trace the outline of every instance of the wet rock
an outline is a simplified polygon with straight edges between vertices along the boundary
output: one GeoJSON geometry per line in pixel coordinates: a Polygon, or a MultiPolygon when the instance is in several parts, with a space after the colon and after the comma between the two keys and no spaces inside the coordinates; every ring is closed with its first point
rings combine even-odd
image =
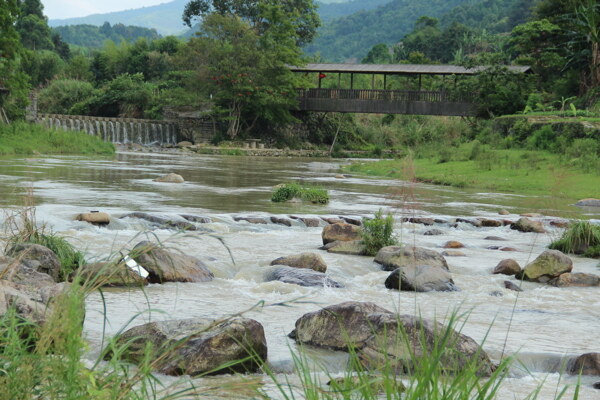
{"type": "Polygon", "coordinates": [[[335,177],[337,179],[345,179],[346,177],[345,175],[341,174],[336,174],[335,177]]]}
{"type": "Polygon", "coordinates": [[[416,224],[422,224],[428,226],[434,225],[435,222],[433,218],[419,217],[411,217],[409,218],[402,218],[403,223],[404,222],[408,222],[416,224]]]}
{"type": "Polygon", "coordinates": [[[362,219],[360,218],[344,216],[340,216],[339,218],[340,218],[346,223],[347,223],[358,226],[362,226],[362,219]]]}
{"type": "Polygon", "coordinates": [[[100,226],[104,226],[110,224],[110,217],[108,213],[102,212],[90,212],[88,213],[82,213],[77,215],[75,219],[78,221],[87,222],[94,225],[100,226]]]}
{"type": "Polygon", "coordinates": [[[194,145],[191,142],[187,141],[182,141],[178,143],[177,142],[177,147],[181,148],[186,147],[190,147],[194,145]]]}
{"type": "Polygon", "coordinates": [[[517,276],[518,279],[523,279],[528,281],[545,283],[565,273],[572,271],[573,263],[569,257],[557,250],[546,250],[533,261],[526,266],[524,268],[517,276]]]}
{"type": "Polygon", "coordinates": [[[383,269],[387,271],[392,271],[398,268],[409,266],[426,265],[434,267],[437,266],[442,268],[448,270],[448,264],[442,255],[437,252],[423,248],[414,246],[388,246],[379,250],[374,260],[376,262],[382,265],[383,269]]]}
{"type": "Polygon", "coordinates": [[[438,229],[430,229],[423,233],[423,235],[429,236],[433,236],[442,235],[444,234],[444,232],[438,229]]]}
{"type": "Polygon", "coordinates": [[[514,283],[510,281],[504,281],[504,287],[507,289],[512,290],[517,292],[521,292],[523,291],[519,286],[514,283]]]}
{"type": "Polygon", "coordinates": [[[538,221],[533,221],[527,218],[523,217],[516,222],[511,224],[510,227],[511,229],[516,230],[527,233],[527,232],[544,233],[546,232],[544,228],[542,223],[538,221]]]}
{"type": "Polygon", "coordinates": [[[308,269],[304,269],[289,267],[275,267],[265,274],[265,281],[280,281],[285,283],[294,284],[307,287],[316,286],[324,286],[336,288],[344,287],[337,282],[331,279],[324,273],[315,271],[308,269]]]}
{"type": "Polygon", "coordinates": [[[584,207],[600,207],[600,199],[590,198],[586,198],[588,199],[583,199],[574,204],[577,206],[584,207]]]}
{"type": "MultiPolygon", "coordinates": [[[[445,219],[435,218],[434,221],[436,224],[445,224],[449,223],[449,221],[445,219]]],[[[450,221],[454,222],[455,220],[453,219],[450,221]]]]}
{"type": "Polygon", "coordinates": [[[180,175],[174,173],[171,173],[158,177],[154,179],[155,182],[170,183],[182,183],[184,182],[184,178],[180,175]]]}
{"type": "Polygon", "coordinates": [[[480,220],[482,228],[483,227],[499,227],[503,226],[503,225],[502,221],[495,220],[489,219],[482,219],[480,220]]]}
{"type": "Polygon", "coordinates": [[[325,227],[322,232],[322,236],[323,244],[325,245],[331,242],[338,241],[349,241],[360,240],[360,228],[355,225],[344,223],[335,223],[337,224],[332,224],[325,227]]]}
{"type": "Polygon", "coordinates": [[[507,239],[501,237],[495,236],[488,236],[484,238],[484,240],[497,241],[506,241],[507,239]]]}
{"type": "Polygon", "coordinates": [[[460,251],[456,250],[447,250],[445,251],[441,252],[442,256],[449,257],[466,257],[466,254],[460,251]]]}
{"type": "Polygon", "coordinates": [[[309,269],[320,272],[326,272],[327,268],[327,265],[319,254],[306,252],[300,254],[283,257],[280,257],[272,261],[271,261],[270,265],[282,265],[297,268],[304,268],[309,269]]]}
{"type": "Polygon", "coordinates": [[[568,373],[577,375],[580,374],[585,375],[600,376],[600,353],[587,353],[575,358],[570,360],[567,366],[568,373]]]}
{"type": "Polygon", "coordinates": [[[500,291],[493,291],[489,293],[490,296],[497,297],[503,297],[503,293],[500,291]]]}
{"type": "Polygon", "coordinates": [[[133,218],[142,219],[151,223],[158,228],[173,228],[183,230],[196,231],[197,227],[191,223],[185,220],[174,220],[170,218],[148,214],[143,212],[133,212],[120,217],[120,219],[133,218]]]}
{"type": "Polygon", "coordinates": [[[502,247],[498,250],[506,252],[512,252],[519,251],[515,248],[511,247],[502,247]]]}
{"type": "Polygon", "coordinates": [[[463,248],[464,246],[465,245],[460,242],[456,241],[447,241],[443,246],[443,248],[450,249],[452,249],[463,248]]]}
{"type": "Polygon", "coordinates": [[[433,291],[454,291],[458,290],[453,281],[449,272],[445,269],[438,266],[419,265],[417,266],[410,266],[396,269],[388,276],[385,282],[386,288],[404,291],[426,292],[433,291]]]}
{"type": "Polygon", "coordinates": [[[267,358],[267,346],[263,326],[256,320],[245,318],[237,318],[220,322],[208,319],[195,318],[191,319],[153,322],[132,328],[117,337],[117,345],[127,345],[123,354],[124,359],[134,363],[141,363],[146,355],[148,346],[150,346],[150,358],[156,371],[172,376],[187,375],[193,376],[206,373],[214,374],[231,373],[256,373],[267,358]]]}
{"type": "Polygon", "coordinates": [[[247,216],[236,216],[232,218],[237,222],[244,221],[245,221],[251,224],[266,224],[268,223],[267,219],[263,217],[247,216]]]}
{"type": "Polygon", "coordinates": [[[597,382],[592,385],[592,387],[595,389],[599,389],[600,391],[600,382],[597,382]]]}
{"type": "Polygon", "coordinates": [[[565,273],[550,281],[549,284],[558,287],[595,287],[600,285],[600,276],[592,274],[578,273],[565,273]]]}
{"type": "Polygon", "coordinates": [[[292,226],[292,221],[291,219],[279,217],[271,216],[270,218],[271,222],[275,224],[282,225],[290,227],[292,226]]]}
{"type": "Polygon", "coordinates": [[[554,227],[565,229],[569,227],[570,223],[569,221],[565,220],[551,220],[549,224],[554,227]]]}
{"type": "Polygon", "coordinates": [[[342,218],[328,217],[321,217],[321,219],[322,219],[329,224],[344,223],[344,220],[340,219],[342,218]]]}
{"type": "Polygon", "coordinates": [[[61,281],[61,263],[57,256],[53,251],[46,247],[41,245],[28,243],[20,243],[11,247],[6,253],[7,256],[17,258],[27,266],[36,270],[39,272],[47,274],[56,282],[61,281]]]}
{"type": "Polygon", "coordinates": [[[511,276],[518,274],[521,270],[521,268],[517,261],[513,259],[505,259],[500,261],[494,269],[492,274],[501,274],[511,276]]]}
{"type": "Polygon", "coordinates": [[[151,283],[176,282],[202,282],[211,281],[214,275],[203,262],[194,257],[176,253],[160,247],[148,241],[142,241],[135,246],[129,256],[149,272],[148,281],[151,283]]]}
{"type": "Polygon", "coordinates": [[[179,215],[186,220],[191,222],[204,224],[212,222],[211,218],[203,216],[190,215],[186,214],[179,215]]]}
{"type": "Polygon", "coordinates": [[[332,242],[325,246],[331,246],[326,250],[330,253],[338,254],[355,255],[359,256],[366,255],[366,249],[363,242],[360,239],[355,241],[349,241],[345,242],[341,241],[332,242]]]}
{"type": "Polygon", "coordinates": [[[504,209],[502,210],[501,210],[497,213],[500,215],[509,215],[510,213],[510,212],[504,209]]]}
{"type": "Polygon", "coordinates": [[[122,262],[99,262],[97,263],[88,264],[79,268],[78,272],[80,276],[84,281],[93,280],[96,285],[108,287],[137,287],[147,285],[148,281],[144,278],[129,268],[122,262]]]}
{"type": "Polygon", "coordinates": [[[456,222],[460,222],[469,224],[476,227],[480,227],[482,226],[482,222],[480,220],[476,219],[457,218],[456,221],[456,222]]]}
{"type": "Polygon", "coordinates": [[[303,217],[299,217],[298,220],[302,221],[305,225],[307,227],[319,227],[321,223],[321,221],[319,218],[303,217]]]}
{"type": "MultiPolygon", "coordinates": [[[[414,367],[414,360],[428,354],[448,328],[438,323],[416,318],[412,316],[394,314],[372,303],[346,302],[324,308],[318,311],[306,314],[296,321],[295,329],[290,335],[296,342],[330,349],[346,351],[350,348],[356,351],[363,366],[370,370],[382,370],[383,365],[392,365],[396,371],[410,372],[414,367]],[[405,335],[399,341],[399,328],[405,335]]],[[[440,366],[447,373],[457,372],[465,368],[474,360],[479,366],[478,371],[480,375],[487,376],[495,369],[486,353],[470,338],[451,329],[447,336],[448,340],[444,345],[440,359],[440,366]]]]}

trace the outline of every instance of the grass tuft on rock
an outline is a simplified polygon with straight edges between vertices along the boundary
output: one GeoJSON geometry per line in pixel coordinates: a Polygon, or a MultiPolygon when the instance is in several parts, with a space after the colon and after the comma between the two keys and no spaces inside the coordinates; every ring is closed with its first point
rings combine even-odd
{"type": "Polygon", "coordinates": [[[384,218],[381,208],[375,215],[373,219],[365,220],[361,228],[360,233],[363,242],[365,246],[365,255],[374,256],[381,248],[398,244],[396,237],[394,236],[393,227],[394,220],[391,214],[387,214],[384,218]]]}
{"type": "Polygon", "coordinates": [[[582,255],[586,257],[595,258],[600,258],[600,225],[593,224],[588,221],[578,221],[571,224],[567,230],[563,234],[561,238],[552,242],[549,246],[550,249],[558,250],[567,253],[582,255]]]}
{"type": "Polygon", "coordinates": [[[273,202],[285,202],[295,198],[317,204],[327,204],[329,201],[329,196],[327,190],[320,188],[302,186],[296,183],[286,183],[276,188],[272,195],[271,200],[273,202]]]}

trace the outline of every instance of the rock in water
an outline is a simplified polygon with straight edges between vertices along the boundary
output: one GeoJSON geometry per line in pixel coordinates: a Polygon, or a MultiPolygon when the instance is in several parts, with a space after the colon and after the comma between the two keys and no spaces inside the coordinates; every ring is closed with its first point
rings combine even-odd
{"type": "Polygon", "coordinates": [[[587,207],[600,207],[600,199],[590,198],[586,198],[588,199],[584,199],[580,200],[576,203],[575,204],[576,206],[587,207]]]}
{"type": "Polygon", "coordinates": [[[552,280],[548,283],[557,287],[594,287],[600,285],[600,277],[596,275],[591,274],[579,273],[563,273],[559,277],[552,280]]]}
{"type": "Polygon", "coordinates": [[[428,236],[432,236],[443,235],[444,233],[444,232],[438,229],[430,229],[432,230],[428,230],[422,234],[428,236]]]}
{"type": "Polygon", "coordinates": [[[534,282],[546,283],[552,279],[556,278],[562,274],[572,271],[573,263],[569,257],[557,250],[546,250],[532,262],[525,266],[525,267],[517,276],[518,279],[522,279],[534,282]]]}
{"type": "Polygon", "coordinates": [[[527,233],[527,232],[544,233],[546,232],[544,228],[542,223],[538,221],[533,221],[525,217],[523,217],[516,222],[510,225],[510,229],[516,230],[527,233]]]}
{"type": "Polygon", "coordinates": [[[158,177],[154,179],[155,182],[170,183],[182,183],[184,182],[184,178],[180,175],[174,173],[171,173],[158,177]]]}
{"type": "Polygon", "coordinates": [[[504,281],[504,287],[507,289],[512,290],[518,292],[522,292],[523,290],[518,286],[514,283],[510,281],[504,281]]]}
{"type": "Polygon", "coordinates": [[[123,286],[128,287],[137,287],[147,285],[148,281],[144,278],[126,266],[123,262],[119,263],[115,262],[97,262],[99,263],[88,264],[81,267],[78,272],[80,276],[84,281],[89,280],[93,280],[97,285],[109,287],[119,287],[123,286]]]}
{"type": "Polygon", "coordinates": [[[600,353],[586,353],[574,359],[570,360],[567,366],[567,371],[572,374],[578,374],[587,375],[600,376],[600,353]]]}
{"type": "Polygon", "coordinates": [[[142,212],[134,212],[121,216],[120,219],[129,218],[136,218],[145,220],[151,223],[156,225],[161,228],[173,228],[177,229],[194,231],[198,228],[186,219],[182,220],[173,220],[169,218],[154,215],[142,212]]]}
{"type": "Polygon", "coordinates": [[[362,256],[366,255],[366,248],[362,240],[356,240],[354,241],[341,241],[331,242],[324,246],[329,253],[362,256]]]}
{"type": "Polygon", "coordinates": [[[513,259],[505,259],[500,261],[493,271],[493,274],[501,274],[511,276],[518,274],[521,270],[521,268],[517,261],[513,259]]]}
{"type": "Polygon", "coordinates": [[[326,272],[327,268],[327,265],[319,254],[306,252],[299,254],[285,257],[281,257],[274,260],[269,265],[282,265],[297,268],[304,268],[313,270],[319,272],[326,272]]]}
{"type": "Polygon", "coordinates": [[[360,227],[352,224],[344,223],[337,223],[335,224],[327,225],[322,232],[322,236],[323,244],[325,245],[331,242],[338,241],[349,241],[360,240],[360,227]]]}
{"type": "Polygon", "coordinates": [[[148,281],[151,283],[176,282],[204,282],[212,280],[214,276],[213,274],[204,263],[195,257],[171,252],[152,243],[147,241],[142,241],[135,246],[129,256],[149,272],[148,281]]]}
{"type": "Polygon", "coordinates": [[[448,265],[444,257],[440,254],[432,250],[414,246],[388,246],[379,250],[374,261],[382,265],[383,269],[387,271],[392,271],[398,268],[409,266],[426,265],[435,267],[436,266],[448,270],[448,265]]]}
{"type": "Polygon", "coordinates": [[[284,267],[276,267],[267,272],[265,279],[267,281],[280,281],[285,283],[294,284],[307,287],[314,286],[324,286],[336,288],[344,287],[337,282],[329,278],[326,274],[308,269],[295,268],[286,266],[284,267]]]}
{"type": "Polygon", "coordinates": [[[418,265],[420,266],[408,266],[396,269],[389,275],[385,282],[386,288],[407,291],[425,292],[434,291],[454,291],[458,290],[454,283],[448,270],[442,268],[438,266],[418,265]]]}
{"type": "Polygon", "coordinates": [[[397,315],[372,303],[346,302],[306,314],[296,321],[295,329],[290,335],[296,342],[330,349],[347,351],[349,349],[356,351],[363,366],[369,369],[376,370],[382,369],[386,363],[398,371],[410,372],[421,357],[429,357],[432,352],[441,352],[439,365],[447,373],[458,372],[476,363],[477,372],[483,376],[489,376],[495,368],[486,353],[470,338],[440,324],[407,315],[397,315]]]}
{"type": "Polygon", "coordinates": [[[443,247],[447,249],[454,249],[463,248],[464,246],[465,245],[460,242],[456,241],[449,241],[445,243],[443,247]]]}
{"type": "Polygon", "coordinates": [[[253,319],[237,318],[220,322],[212,320],[195,318],[191,319],[154,322],[135,327],[118,336],[117,345],[127,344],[123,358],[137,364],[144,359],[147,346],[151,346],[150,356],[157,371],[164,374],[177,376],[182,375],[189,375],[193,376],[205,373],[215,374],[226,373],[249,373],[256,372],[267,358],[267,348],[263,326],[253,319]]]}
{"type": "Polygon", "coordinates": [[[108,213],[102,212],[90,212],[88,213],[83,213],[76,216],[76,220],[90,223],[94,225],[103,226],[110,224],[110,217],[108,213]]]}
{"type": "Polygon", "coordinates": [[[59,282],[61,279],[60,275],[61,269],[61,263],[57,256],[53,251],[46,247],[41,245],[28,243],[20,243],[11,247],[6,253],[9,256],[19,258],[23,263],[39,272],[50,275],[55,282],[59,282]]]}

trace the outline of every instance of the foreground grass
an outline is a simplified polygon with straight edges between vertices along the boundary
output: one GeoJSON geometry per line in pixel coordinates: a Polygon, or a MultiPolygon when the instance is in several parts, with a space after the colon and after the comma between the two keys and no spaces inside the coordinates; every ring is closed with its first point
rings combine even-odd
{"type": "Polygon", "coordinates": [[[110,155],[115,153],[115,148],[113,144],[105,142],[98,138],[81,132],[71,132],[59,130],[50,130],[38,125],[21,122],[16,122],[10,125],[0,124],[0,155],[33,154],[72,154],[95,155],[110,155]]]}
{"type": "Polygon", "coordinates": [[[563,163],[559,156],[545,152],[513,150],[489,150],[481,159],[442,162],[437,158],[384,160],[375,162],[359,162],[346,167],[347,171],[361,174],[410,180],[414,179],[423,182],[465,188],[475,188],[489,191],[536,195],[546,195],[575,201],[583,198],[600,197],[600,175],[581,172],[563,163]]]}

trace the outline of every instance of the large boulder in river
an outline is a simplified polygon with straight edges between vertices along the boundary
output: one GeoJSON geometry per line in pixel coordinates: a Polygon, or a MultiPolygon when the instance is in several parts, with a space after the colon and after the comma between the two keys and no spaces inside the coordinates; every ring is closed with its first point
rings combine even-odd
{"type": "Polygon", "coordinates": [[[352,255],[362,256],[366,255],[366,246],[362,240],[357,240],[353,241],[339,241],[331,242],[325,245],[323,249],[327,250],[327,252],[335,254],[339,254],[352,255]]]}
{"type": "Polygon", "coordinates": [[[588,199],[584,199],[580,200],[576,203],[575,204],[576,206],[587,207],[600,207],[600,199],[590,198],[586,198],[588,199]]]}
{"type": "Polygon", "coordinates": [[[547,232],[546,231],[543,226],[542,222],[530,220],[529,218],[523,217],[516,222],[510,225],[510,229],[516,230],[527,233],[528,232],[543,233],[547,232]]]}
{"type": "Polygon", "coordinates": [[[445,259],[442,255],[435,251],[419,247],[402,245],[403,246],[388,246],[379,250],[374,261],[382,265],[383,269],[387,271],[393,271],[397,269],[409,266],[426,265],[434,267],[439,267],[448,270],[448,265],[445,259]]]}
{"type": "Polygon", "coordinates": [[[21,260],[8,257],[0,257],[0,276],[2,280],[6,280],[20,285],[32,287],[40,289],[54,286],[56,283],[54,279],[49,275],[30,267],[21,261],[21,260]]]}
{"type": "Polygon", "coordinates": [[[124,262],[96,262],[98,263],[87,264],[79,268],[78,273],[81,278],[85,281],[93,281],[95,285],[110,287],[137,287],[147,285],[148,281],[136,272],[126,266],[124,262]]]}
{"type": "Polygon", "coordinates": [[[517,261],[513,259],[505,259],[500,261],[494,269],[492,274],[501,274],[511,276],[518,274],[521,270],[521,268],[517,261]]]}
{"type": "Polygon", "coordinates": [[[256,372],[267,358],[267,348],[263,325],[252,319],[242,318],[220,321],[196,318],[192,319],[153,322],[132,328],[117,337],[117,345],[124,345],[123,359],[139,364],[149,351],[152,364],[158,372],[169,375],[197,375],[207,373],[211,374],[256,372]]]}
{"type": "Polygon", "coordinates": [[[367,368],[380,371],[386,364],[399,371],[410,372],[421,357],[435,357],[435,352],[441,352],[439,365],[446,372],[457,372],[476,362],[478,373],[484,376],[490,375],[494,368],[486,353],[470,338],[440,324],[406,315],[397,315],[372,303],[346,302],[306,314],[296,321],[295,330],[289,335],[299,343],[337,350],[349,350],[356,351],[362,364],[367,368]]]}
{"type": "Polygon", "coordinates": [[[53,251],[46,247],[38,244],[26,243],[18,243],[11,247],[6,253],[6,255],[17,258],[26,265],[38,271],[50,275],[55,282],[59,282],[61,278],[61,263],[57,256],[53,251]]]}
{"type": "Polygon", "coordinates": [[[344,223],[338,223],[325,226],[322,232],[322,236],[323,244],[325,245],[331,242],[338,241],[349,241],[360,240],[360,227],[352,224],[344,223]]]}
{"type": "Polygon", "coordinates": [[[142,241],[135,246],[129,256],[149,272],[148,281],[151,283],[176,282],[204,282],[212,280],[214,275],[203,262],[194,257],[182,254],[175,253],[148,241],[142,241]]]}
{"type": "Polygon", "coordinates": [[[159,216],[146,213],[142,212],[134,212],[121,216],[120,219],[131,218],[135,218],[144,220],[160,228],[166,228],[164,229],[172,228],[176,229],[193,231],[198,230],[196,226],[188,220],[182,217],[176,216],[178,217],[159,216]]]}
{"type": "Polygon", "coordinates": [[[578,374],[587,375],[600,376],[600,353],[586,353],[574,359],[570,360],[567,367],[567,371],[572,374],[578,374]]]}
{"type": "Polygon", "coordinates": [[[315,253],[306,252],[300,254],[283,257],[278,258],[272,261],[271,261],[270,265],[282,265],[297,268],[304,268],[309,269],[320,272],[326,272],[327,266],[324,260],[320,255],[315,253]]]}
{"type": "Polygon", "coordinates": [[[449,271],[439,266],[418,265],[416,266],[408,266],[396,269],[389,275],[385,282],[386,288],[407,291],[423,292],[436,291],[454,291],[458,290],[453,281],[449,271]]]}
{"type": "Polygon", "coordinates": [[[565,273],[550,281],[549,284],[558,287],[595,287],[600,285],[600,276],[592,274],[578,273],[565,273]]]}
{"type": "Polygon", "coordinates": [[[573,263],[569,257],[557,250],[546,250],[541,254],[532,262],[525,266],[523,270],[517,275],[517,278],[529,281],[536,282],[546,283],[552,279],[556,278],[562,274],[572,271],[573,263]]]}
{"type": "Polygon", "coordinates": [[[103,212],[99,212],[91,212],[78,214],[75,219],[79,221],[87,222],[93,225],[103,226],[110,224],[110,214],[103,212]]]}
{"type": "Polygon", "coordinates": [[[328,277],[325,273],[314,271],[310,269],[305,269],[283,266],[273,268],[266,273],[265,277],[265,281],[280,281],[285,283],[308,287],[315,286],[324,286],[336,288],[342,287],[342,285],[328,277]]]}
{"type": "Polygon", "coordinates": [[[168,183],[182,183],[185,181],[183,177],[181,175],[173,173],[171,173],[158,177],[154,179],[155,182],[168,183]]]}

